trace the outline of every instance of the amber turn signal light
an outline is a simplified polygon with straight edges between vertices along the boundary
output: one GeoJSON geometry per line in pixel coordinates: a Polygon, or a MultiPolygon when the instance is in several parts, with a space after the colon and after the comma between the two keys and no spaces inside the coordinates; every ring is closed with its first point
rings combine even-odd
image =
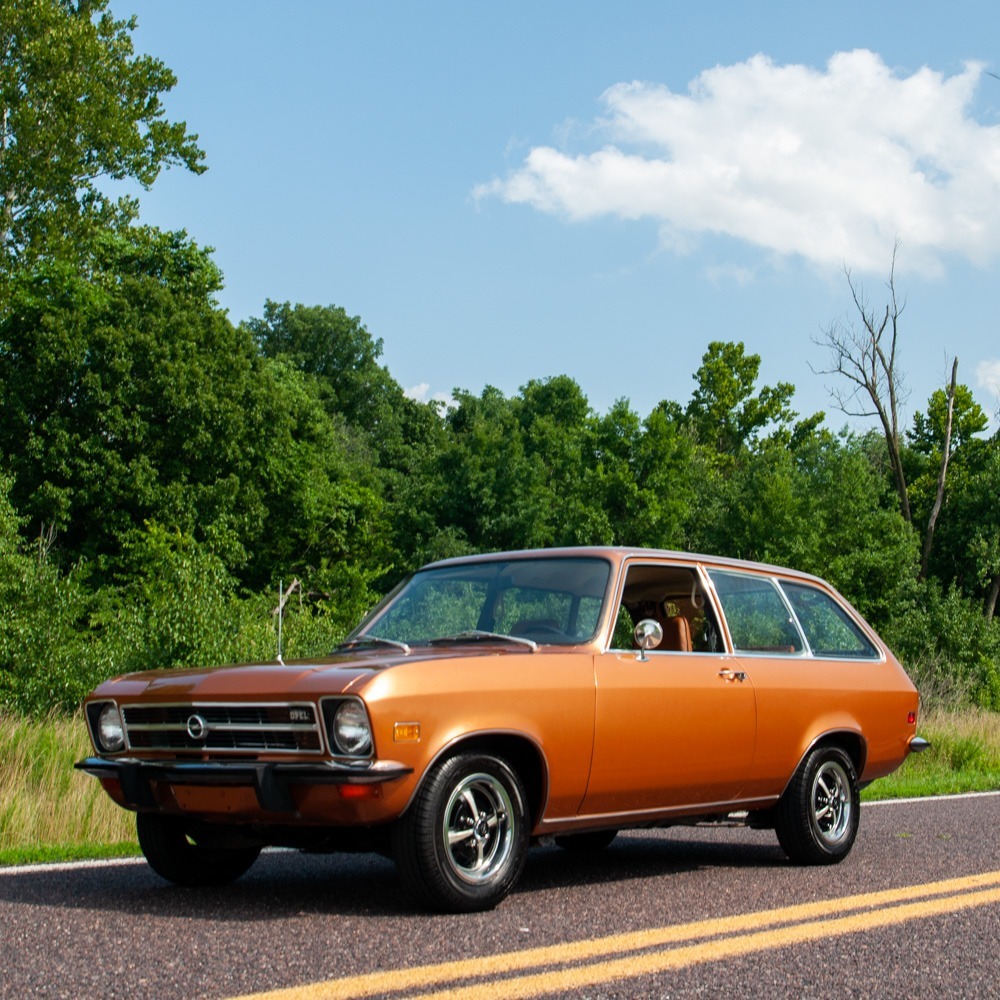
{"type": "Polygon", "coordinates": [[[420,741],[420,724],[417,722],[398,722],[394,724],[393,733],[394,742],[401,743],[415,743],[420,741]]]}

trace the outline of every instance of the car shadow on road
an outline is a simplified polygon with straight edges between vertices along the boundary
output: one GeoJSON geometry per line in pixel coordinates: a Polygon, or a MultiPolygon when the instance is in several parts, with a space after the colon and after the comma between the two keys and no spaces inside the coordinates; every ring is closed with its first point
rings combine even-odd
{"type": "Polygon", "coordinates": [[[516,891],[542,891],[555,888],[562,889],[577,885],[626,882],[631,880],[665,877],[706,868],[756,868],[787,867],[789,863],[773,838],[764,842],[758,837],[747,841],[745,831],[740,832],[740,839],[719,839],[718,831],[685,830],[621,832],[610,847],[598,852],[567,851],[555,846],[530,851],[525,871],[516,891]]]}
{"type": "MultiPolygon", "coordinates": [[[[248,874],[230,886],[210,888],[182,888],[165,883],[141,861],[129,860],[95,867],[38,869],[0,875],[0,900],[19,905],[117,912],[133,916],[180,916],[227,922],[240,922],[315,914],[349,916],[398,916],[423,912],[419,904],[403,889],[391,861],[374,854],[305,855],[290,851],[265,852],[248,874]]],[[[664,878],[704,868],[758,868],[785,867],[789,864],[773,840],[721,838],[716,831],[623,832],[606,850],[590,853],[569,852],[554,846],[532,848],[515,894],[536,893],[578,887],[621,884],[638,879],[664,878]]]]}

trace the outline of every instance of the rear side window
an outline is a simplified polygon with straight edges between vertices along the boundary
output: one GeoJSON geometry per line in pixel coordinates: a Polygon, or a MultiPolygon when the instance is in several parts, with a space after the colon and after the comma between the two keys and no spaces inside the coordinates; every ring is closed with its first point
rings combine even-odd
{"type": "Polygon", "coordinates": [[[878,659],[880,654],[843,607],[829,595],[814,587],[804,584],[782,582],[782,587],[801,625],[813,654],[818,657],[864,659],[878,659]]]}
{"type": "Polygon", "coordinates": [[[721,604],[736,651],[776,654],[794,654],[803,651],[803,641],[786,603],[773,581],[766,577],[711,570],[710,574],[721,604]]]}

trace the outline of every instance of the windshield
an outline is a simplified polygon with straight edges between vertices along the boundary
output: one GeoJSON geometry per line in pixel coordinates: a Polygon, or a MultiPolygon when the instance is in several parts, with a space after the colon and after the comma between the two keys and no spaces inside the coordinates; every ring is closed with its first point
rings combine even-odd
{"type": "Polygon", "coordinates": [[[411,646],[445,640],[472,641],[476,639],[508,637],[526,639],[541,644],[570,645],[590,641],[597,631],[611,569],[607,561],[586,556],[499,560],[434,567],[418,571],[385,600],[347,639],[347,643],[363,639],[386,640],[411,646]]]}

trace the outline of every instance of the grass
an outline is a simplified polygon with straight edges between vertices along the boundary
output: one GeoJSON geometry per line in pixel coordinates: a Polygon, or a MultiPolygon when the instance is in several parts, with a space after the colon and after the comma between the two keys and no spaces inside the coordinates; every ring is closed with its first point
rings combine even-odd
{"type": "Polygon", "coordinates": [[[922,715],[918,728],[920,735],[931,742],[931,748],[918,754],[912,754],[896,772],[875,782],[862,793],[863,800],[924,796],[1000,789],[1000,714],[979,709],[952,710],[938,708],[922,715]]]}
{"type": "MultiPolygon", "coordinates": [[[[73,764],[91,752],[83,718],[55,716],[40,721],[0,715],[0,866],[133,855],[138,853],[133,815],[112,803],[96,780],[73,769],[73,764]]],[[[1000,714],[977,709],[949,710],[938,708],[924,714],[918,730],[932,745],[931,749],[911,757],[893,774],[877,781],[863,792],[863,800],[935,795],[971,791],[1000,789],[1000,714]]]]}
{"type": "Polygon", "coordinates": [[[40,721],[14,716],[0,716],[0,865],[112,856],[138,853],[133,816],[113,803],[95,779],[73,769],[73,764],[92,752],[82,718],[55,716],[40,721]]]}

